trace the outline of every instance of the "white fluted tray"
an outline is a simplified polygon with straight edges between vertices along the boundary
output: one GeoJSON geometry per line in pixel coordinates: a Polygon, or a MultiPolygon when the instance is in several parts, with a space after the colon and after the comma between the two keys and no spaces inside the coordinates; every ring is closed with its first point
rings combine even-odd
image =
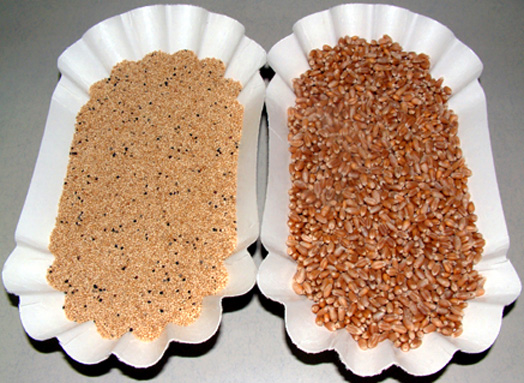
{"type": "Polygon", "coordinates": [[[346,367],[358,375],[367,376],[376,375],[393,364],[414,375],[427,375],[442,369],[458,350],[470,353],[482,352],[493,344],[501,327],[503,308],[517,298],[521,290],[520,280],[506,255],[509,247],[509,240],[497,184],[490,143],[485,95],[478,80],[482,70],[482,63],[475,53],[456,38],[449,29],[436,21],[402,8],[386,5],[345,4],[307,16],[294,25],[292,34],[278,42],[268,53],[268,62],[276,73],[267,88],[266,103],[269,119],[269,157],[268,184],[261,238],[269,254],[259,268],[258,284],[263,294],[285,305],[285,326],[292,341],[302,350],[313,353],[334,349],[346,367]],[[380,38],[387,33],[407,51],[424,52],[431,58],[431,73],[434,78],[444,77],[444,83],[454,91],[448,105],[459,117],[459,135],[466,162],[473,173],[468,184],[478,217],[478,228],[486,240],[484,256],[476,267],[486,278],[485,295],[470,301],[465,313],[462,335],[456,338],[447,337],[434,333],[424,336],[422,346],[406,353],[396,348],[387,340],[374,349],[363,351],[345,330],[331,332],[315,324],[315,317],[311,310],[312,302],[305,297],[296,295],[292,289],[291,282],[297,265],[286,253],[288,202],[288,191],[291,185],[287,166],[290,161],[287,138],[287,109],[294,105],[292,79],[309,69],[307,55],[312,49],[321,48],[324,44],[335,45],[340,37],[357,35],[368,40],[380,38]]]}
{"type": "Polygon", "coordinates": [[[171,341],[190,343],[200,343],[210,338],[217,330],[221,321],[223,297],[242,295],[251,289],[255,283],[256,267],[246,248],[257,239],[259,232],[256,195],[256,159],[259,123],[265,94],[265,85],[258,70],[265,63],[266,53],[257,43],[245,36],[243,25],[229,17],[209,12],[203,8],[185,5],[159,5],[139,8],[108,19],[90,28],[81,39],[65,50],[58,60],[58,67],[62,76],[53,94],[40,150],[31,183],[15,234],[16,247],[5,263],[2,276],[5,287],[10,292],[20,296],[19,310],[22,323],[28,335],[39,341],[56,337],[67,354],[81,363],[90,364],[99,362],[114,354],[125,363],[138,367],[145,367],[155,364],[162,356],[171,341]],[[48,285],[45,274],[55,258],[48,250],[50,234],[54,226],[63,182],[67,168],[69,147],[73,136],[76,116],[81,106],[89,100],[89,85],[109,76],[112,67],[123,60],[140,60],[148,53],[157,50],[172,53],[182,49],[193,50],[199,58],[212,57],[222,60],[226,65],[225,76],[239,81],[244,86],[238,98],[244,109],[244,121],[239,153],[237,208],[238,242],[235,252],[225,262],[230,277],[227,286],[218,294],[204,299],[201,317],[193,324],[186,327],[169,324],[159,338],[151,342],[140,341],[129,332],[117,340],[103,339],[98,333],[93,322],[78,324],[67,319],[62,308],[65,296],[48,285]]]}

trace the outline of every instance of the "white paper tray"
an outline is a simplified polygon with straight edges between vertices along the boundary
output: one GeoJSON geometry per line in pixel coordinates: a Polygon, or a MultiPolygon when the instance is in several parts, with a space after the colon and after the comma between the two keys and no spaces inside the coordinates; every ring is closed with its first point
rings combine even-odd
{"type": "Polygon", "coordinates": [[[302,350],[313,353],[334,349],[348,369],[359,375],[366,376],[376,375],[391,365],[397,365],[412,375],[427,375],[442,369],[458,350],[470,353],[482,352],[492,345],[500,330],[503,308],[515,300],[521,291],[521,284],[515,270],[506,256],[509,246],[509,240],[497,184],[490,144],[485,96],[478,80],[482,70],[482,63],[474,52],[456,38],[448,28],[429,18],[395,6],[383,5],[346,4],[302,18],[294,25],[292,34],[278,42],[268,53],[268,61],[276,74],[267,88],[266,103],[269,119],[269,163],[267,196],[262,226],[261,240],[269,253],[259,268],[258,284],[263,294],[285,305],[285,326],[292,341],[302,350]],[[331,332],[315,324],[315,317],[311,310],[312,301],[295,294],[290,285],[297,265],[286,253],[288,203],[288,191],[291,185],[288,169],[290,158],[287,139],[287,109],[294,105],[295,96],[292,89],[292,79],[309,69],[306,56],[312,49],[321,48],[324,44],[335,45],[340,37],[357,35],[368,40],[380,38],[387,33],[407,51],[423,52],[429,55],[432,63],[431,73],[434,78],[444,77],[444,84],[452,88],[453,92],[448,105],[459,117],[459,134],[466,163],[474,174],[469,180],[469,187],[478,217],[478,227],[486,240],[485,253],[476,268],[486,277],[485,295],[469,302],[463,322],[463,334],[455,339],[435,333],[424,336],[422,346],[406,353],[396,348],[387,340],[374,349],[362,351],[346,331],[331,332]]]}
{"type": "Polygon", "coordinates": [[[57,337],[64,350],[74,359],[82,363],[90,364],[99,362],[114,354],[125,363],[138,367],[145,367],[155,364],[162,356],[171,341],[199,343],[208,339],[217,331],[222,315],[222,298],[244,294],[254,286],[257,268],[246,248],[257,239],[259,232],[256,195],[256,156],[258,144],[258,132],[265,91],[265,85],[257,70],[265,64],[266,52],[256,43],[244,35],[244,27],[238,22],[226,16],[208,12],[202,8],[184,5],[159,5],[139,8],[103,21],[89,29],[81,39],[65,50],[58,60],[58,67],[62,76],[53,94],[41,147],[28,193],[15,235],[17,245],[4,266],[2,277],[7,291],[20,296],[20,317],[25,330],[33,339],[42,340],[57,337]],[[140,60],[145,54],[157,50],[172,53],[182,49],[195,51],[200,58],[213,57],[222,60],[227,66],[225,76],[239,81],[244,87],[238,98],[245,108],[243,130],[239,154],[237,207],[238,241],[236,252],[225,261],[229,276],[227,287],[217,295],[205,298],[201,315],[195,323],[185,328],[169,324],[159,338],[151,342],[141,342],[129,332],[117,340],[102,339],[92,322],[78,324],[67,319],[62,308],[65,295],[49,286],[45,274],[55,258],[48,250],[49,238],[54,225],[68,161],[68,153],[74,130],[75,119],[80,107],[89,100],[88,89],[93,83],[109,76],[112,67],[123,59],[140,60]]]}

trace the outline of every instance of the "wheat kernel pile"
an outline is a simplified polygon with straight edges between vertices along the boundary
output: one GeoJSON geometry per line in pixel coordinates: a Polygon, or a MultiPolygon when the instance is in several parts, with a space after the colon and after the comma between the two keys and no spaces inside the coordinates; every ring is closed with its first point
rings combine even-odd
{"type": "Polygon", "coordinates": [[[399,44],[386,37],[369,42],[357,37],[342,37],[336,46],[314,50],[309,53],[310,69],[293,82],[297,102],[288,112],[289,141],[291,154],[290,173],[292,184],[290,189],[288,253],[298,264],[293,283],[294,291],[312,300],[317,324],[331,330],[346,329],[362,349],[373,348],[386,339],[404,351],[419,347],[425,334],[436,331],[444,335],[459,336],[462,332],[462,318],[468,300],[483,294],[483,277],[472,267],[480,260],[485,242],[475,223],[477,219],[466,182],[471,173],[465,163],[457,134],[459,118],[446,106],[451,90],[429,74],[430,63],[428,55],[403,51],[399,44]]]}
{"type": "Polygon", "coordinates": [[[77,322],[94,321],[98,331],[104,338],[115,339],[128,332],[145,341],[156,339],[168,324],[189,325],[199,318],[203,297],[217,293],[226,285],[228,277],[223,261],[234,251],[236,244],[236,185],[238,153],[243,117],[243,107],[236,99],[242,87],[237,82],[224,78],[225,65],[218,59],[198,59],[192,51],[180,51],[171,55],[158,51],[149,54],[139,61],[124,61],[113,67],[110,77],[91,85],[89,101],[78,112],[56,224],[51,236],[49,249],[56,258],[46,276],[51,286],[65,293],[65,313],[70,320],[77,322]]]}

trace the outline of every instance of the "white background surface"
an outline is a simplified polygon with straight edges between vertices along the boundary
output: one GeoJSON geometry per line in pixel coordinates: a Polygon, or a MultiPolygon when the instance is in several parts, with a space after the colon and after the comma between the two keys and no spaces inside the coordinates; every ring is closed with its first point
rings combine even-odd
{"type": "MultiPolygon", "coordinates": [[[[285,334],[282,307],[266,299],[255,289],[244,297],[225,300],[225,312],[219,332],[209,342],[194,346],[172,344],[159,364],[147,370],[137,370],[120,363],[113,357],[97,365],[87,366],[76,363],[63,353],[55,340],[36,342],[26,336],[19,321],[16,297],[3,292],[0,303],[0,382],[67,382],[88,381],[115,382],[137,380],[161,382],[400,382],[518,382],[524,380],[524,332],[521,328],[524,306],[520,301],[507,308],[500,335],[494,346],[484,353],[471,355],[458,353],[446,368],[434,375],[422,378],[412,377],[393,367],[378,376],[366,379],[354,375],[345,369],[332,351],[310,356],[296,348],[285,334]]],[[[13,236],[29,184],[39,148],[51,96],[59,76],[55,61],[62,51],[77,40],[91,26],[107,18],[143,5],[161,3],[144,1],[7,1],[0,2],[0,260],[2,265],[15,246],[13,236]]],[[[522,27],[524,2],[519,0],[497,2],[488,0],[437,1],[393,0],[389,4],[402,6],[437,20],[450,28],[458,38],[475,51],[484,63],[481,83],[487,96],[490,131],[497,175],[511,241],[509,257],[522,279],[524,272],[524,221],[524,152],[521,147],[524,139],[523,113],[524,107],[524,31],[522,27]]],[[[303,16],[342,3],[338,1],[230,0],[192,2],[215,12],[226,14],[246,25],[246,34],[267,50],[280,39],[290,34],[293,23],[303,16]]],[[[259,182],[260,210],[262,212],[265,180],[266,126],[262,123],[259,182]]],[[[255,262],[259,264],[264,253],[259,246],[253,246],[255,262]]]]}

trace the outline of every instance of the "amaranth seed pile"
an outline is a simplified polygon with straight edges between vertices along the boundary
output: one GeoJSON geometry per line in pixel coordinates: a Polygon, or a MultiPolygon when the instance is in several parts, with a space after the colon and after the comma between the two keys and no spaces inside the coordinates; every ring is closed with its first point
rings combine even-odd
{"type": "Polygon", "coordinates": [[[90,100],[79,111],[57,218],[49,248],[56,258],[48,273],[49,284],[66,294],[64,308],[68,319],[78,322],[94,321],[100,334],[105,338],[116,339],[131,330],[141,340],[155,340],[169,322],[189,326],[199,315],[203,298],[219,291],[225,286],[228,277],[223,261],[233,252],[236,245],[236,186],[238,151],[243,119],[243,107],[236,99],[241,89],[240,83],[224,78],[225,65],[217,59],[199,60],[192,51],[180,51],[171,55],[161,52],[150,53],[138,62],[125,61],[116,65],[108,78],[95,83],[90,90],[90,100]]]}
{"type": "Polygon", "coordinates": [[[288,111],[291,177],[288,252],[298,263],[293,283],[294,290],[314,301],[312,308],[317,324],[331,330],[346,329],[362,349],[372,348],[387,339],[404,351],[420,346],[424,334],[437,331],[444,335],[459,336],[462,332],[462,317],[468,300],[483,294],[483,278],[472,266],[480,260],[485,241],[475,225],[476,217],[467,186],[467,179],[472,173],[466,166],[457,135],[458,118],[445,104],[452,91],[429,74],[430,61],[427,55],[404,52],[399,45],[386,36],[370,43],[358,37],[340,39],[336,46],[311,51],[309,57],[310,69],[295,80],[296,105],[288,111]]]}

